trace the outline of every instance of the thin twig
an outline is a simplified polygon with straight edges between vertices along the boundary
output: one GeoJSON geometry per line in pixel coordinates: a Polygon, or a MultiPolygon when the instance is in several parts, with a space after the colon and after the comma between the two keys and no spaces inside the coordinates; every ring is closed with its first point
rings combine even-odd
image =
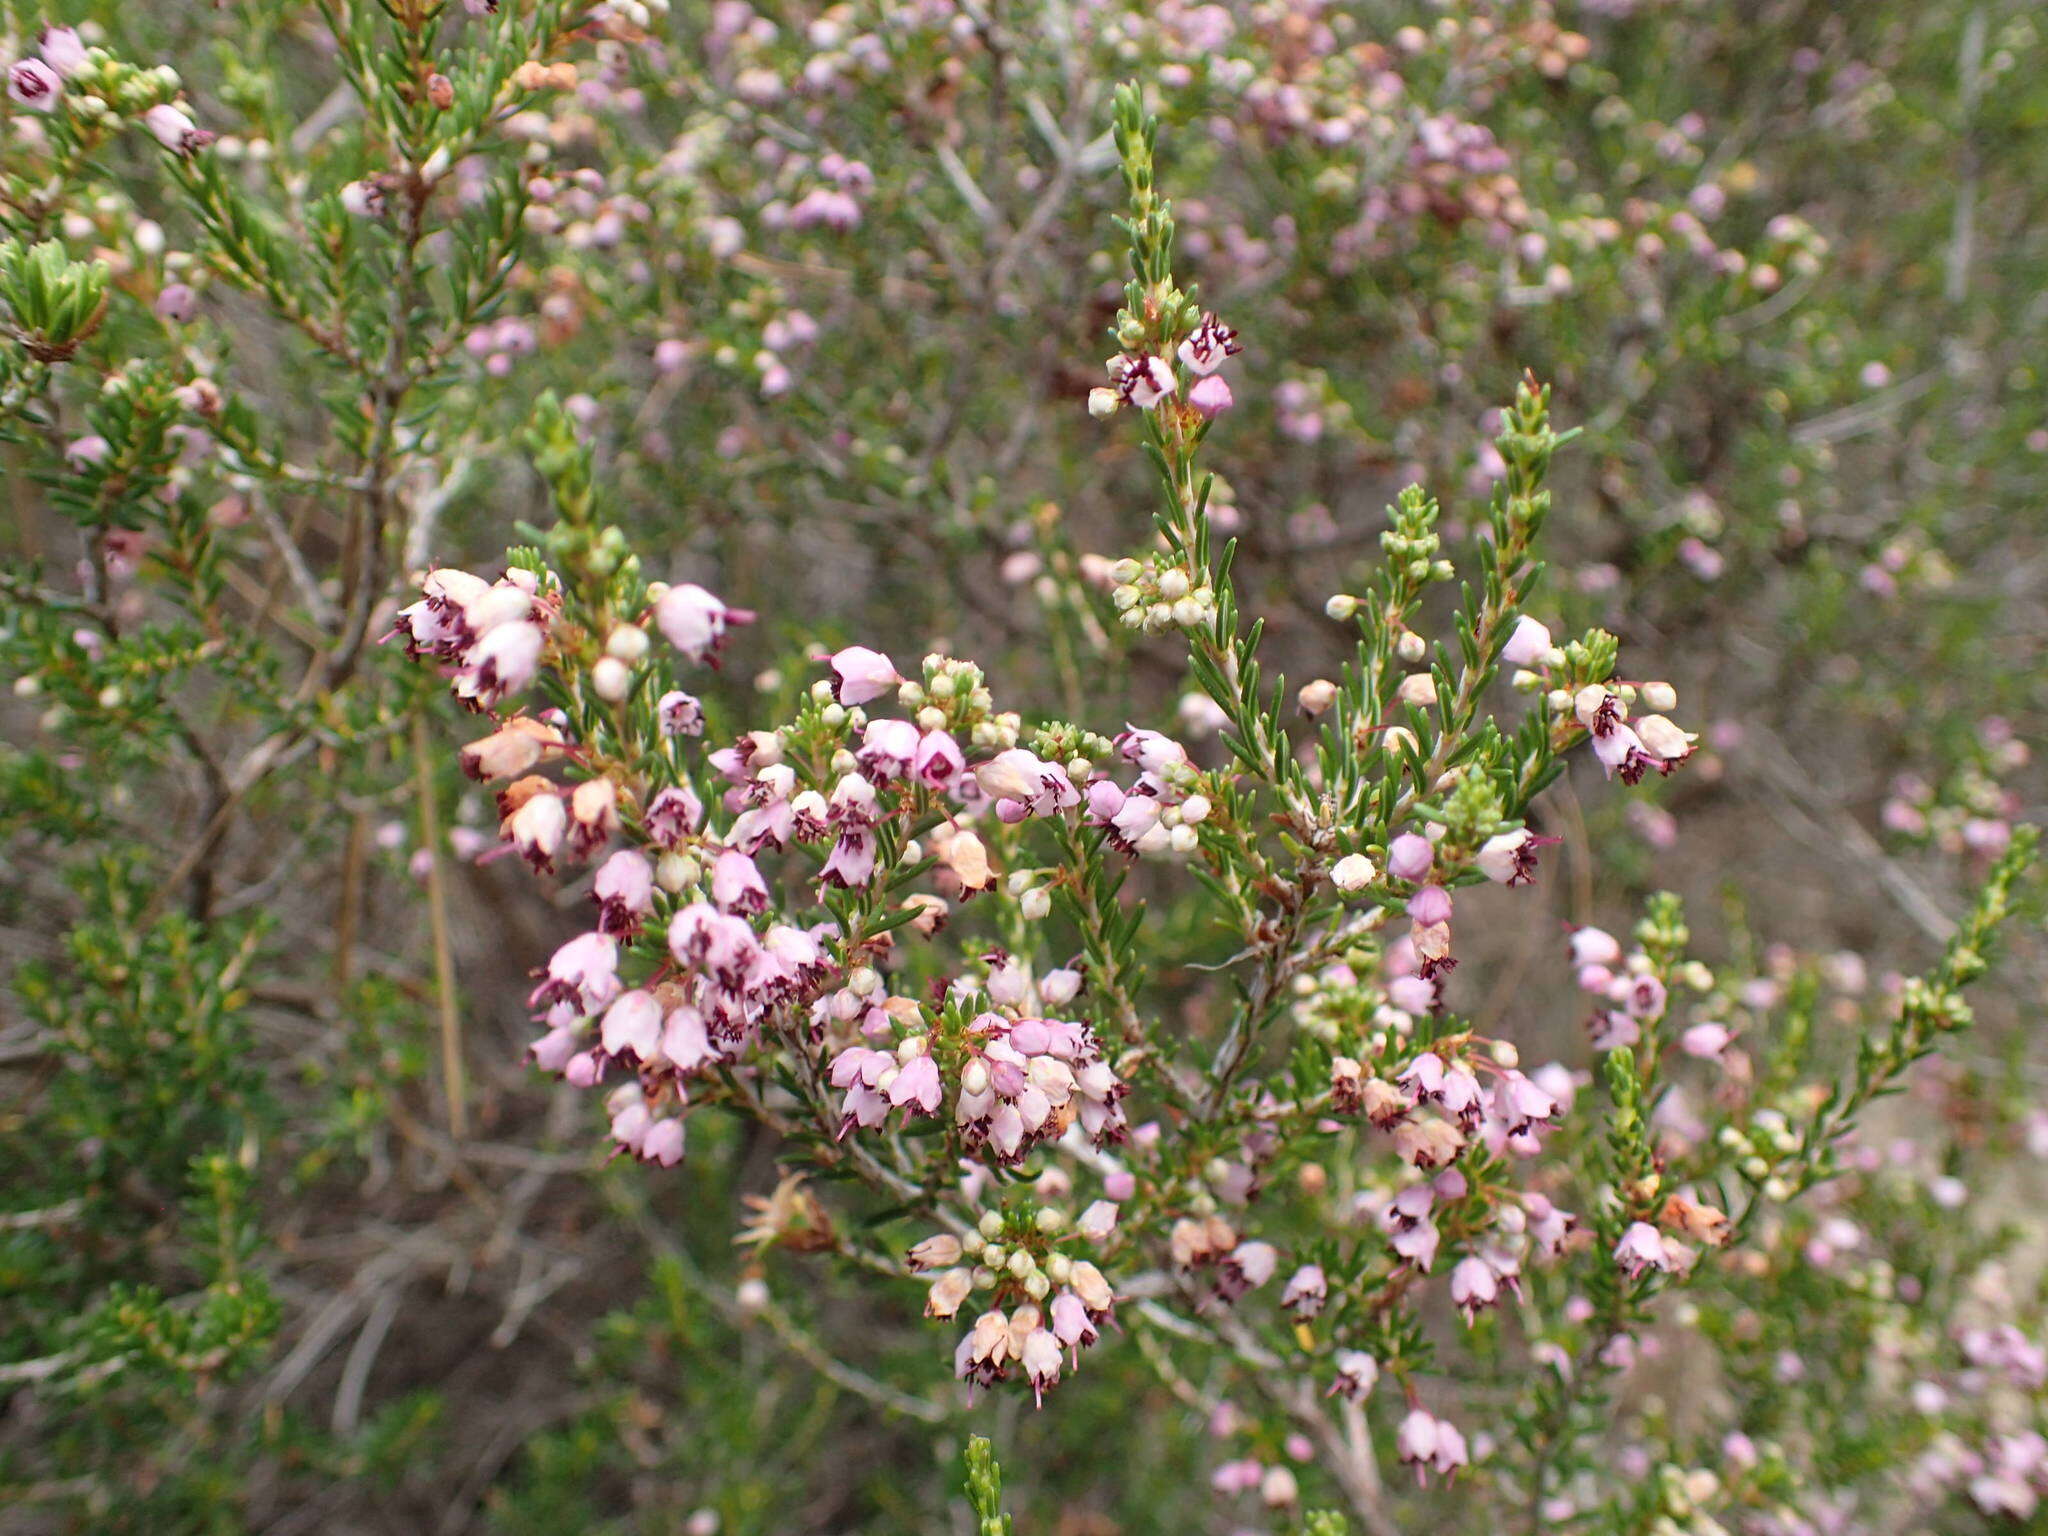
{"type": "Polygon", "coordinates": [[[427,888],[431,941],[433,946],[444,1087],[450,1136],[459,1141],[466,1135],[466,1089],[455,972],[448,925],[437,808],[424,713],[415,717],[412,738],[418,794],[421,842],[427,854],[427,888]]]}

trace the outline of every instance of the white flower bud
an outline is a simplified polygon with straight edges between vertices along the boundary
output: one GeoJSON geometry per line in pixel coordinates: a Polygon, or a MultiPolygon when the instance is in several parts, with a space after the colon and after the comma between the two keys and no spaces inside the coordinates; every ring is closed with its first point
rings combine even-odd
{"type": "Polygon", "coordinates": [[[1331,596],[1326,602],[1324,611],[1327,617],[1340,622],[1348,621],[1354,618],[1359,606],[1359,600],[1353,594],[1339,593],[1331,596]]]}
{"type": "Polygon", "coordinates": [[[622,624],[614,628],[607,640],[606,647],[607,654],[627,663],[635,663],[646,655],[650,645],[650,638],[644,629],[634,624],[622,624]]]}
{"type": "Polygon", "coordinates": [[[632,676],[630,665],[614,656],[606,655],[598,660],[591,668],[590,679],[592,689],[600,699],[610,703],[617,703],[625,699],[631,690],[632,676]]]}
{"type": "Polygon", "coordinates": [[[1422,708],[1433,706],[1438,698],[1434,675],[1426,672],[1417,672],[1404,677],[1396,690],[1396,696],[1403,703],[1422,708]]]}
{"type": "Polygon", "coordinates": [[[1324,713],[1335,703],[1339,690],[1335,683],[1325,679],[1318,679],[1304,685],[1297,693],[1297,701],[1301,712],[1312,719],[1324,713]]]}
{"type": "Polygon", "coordinates": [[[1341,857],[1331,869],[1330,876],[1333,884],[1341,891],[1352,892],[1362,889],[1373,881],[1377,872],[1371,861],[1362,854],[1354,853],[1341,857]]]}

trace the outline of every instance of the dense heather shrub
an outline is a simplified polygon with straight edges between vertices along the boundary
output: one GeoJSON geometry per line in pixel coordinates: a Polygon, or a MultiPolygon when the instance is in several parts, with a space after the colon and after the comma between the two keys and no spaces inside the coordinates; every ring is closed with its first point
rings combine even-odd
{"type": "Polygon", "coordinates": [[[2024,7],[1441,3],[852,0],[838,5],[634,0],[314,0],[307,4],[7,7],[0,186],[0,438],[15,510],[0,571],[7,1012],[0,1014],[0,1530],[1008,1530],[994,1436],[1023,1529],[1755,1533],[2001,1529],[2036,1520],[2048,1487],[2039,1053],[2013,1000],[2040,991],[2031,884],[2043,562],[2042,35],[2024,7]]]}

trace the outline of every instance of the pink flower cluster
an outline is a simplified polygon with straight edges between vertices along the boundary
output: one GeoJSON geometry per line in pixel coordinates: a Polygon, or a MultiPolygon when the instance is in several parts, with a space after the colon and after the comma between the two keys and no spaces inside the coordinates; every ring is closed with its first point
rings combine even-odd
{"type": "MultiPolygon", "coordinates": [[[[1211,419],[1230,409],[1234,402],[1231,390],[1219,371],[1228,359],[1243,350],[1236,331],[1212,313],[1204,313],[1194,331],[1182,340],[1175,354],[1190,378],[1186,405],[1202,418],[1211,419]]],[[[1106,361],[1110,384],[1090,392],[1089,409],[1094,416],[1108,416],[1125,405],[1147,411],[1177,397],[1181,386],[1172,358],[1165,355],[1125,352],[1106,361]]]]}
{"type": "Polygon", "coordinates": [[[555,602],[542,594],[538,578],[528,570],[512,569],[495,583],[456,568],[430,570],[422,584],[423,598],[399,612],[395,633],[405,636],[409,655],[428,655],[453,666],[453,693],[473,710],[488,710],[530,686],[541,663],[555,602]]]}

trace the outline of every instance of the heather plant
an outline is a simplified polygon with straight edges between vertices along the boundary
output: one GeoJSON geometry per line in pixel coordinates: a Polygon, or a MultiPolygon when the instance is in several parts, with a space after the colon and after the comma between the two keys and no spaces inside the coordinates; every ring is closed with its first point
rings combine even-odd
{"type": "Polygon", "coordinates": [[[18,513],[0,580],[6,844],[0,1486],[29,1529],[1086,1529],[1097,1511],[1128,1529],[1746,1531],[1973,1529],[2033,1520],[2047,1483],[2041,1269],[2027,1162],[2048,1153],[2036,1057],[1997,990],[1964,999],[2027,900],[2039,673],[2004,641],[2039,612],[2038,177],[2039,25],[2016,5],[1721,15],[1621,4],[642,4],[322,2],[303,6],[10,8],[0,253],[0,437],[18,513]]]}
{"type": "MultiPolygon", "coordinates": [[[[1154,123],[1130,88],[1116,98],[1132,272],[1091,416],[1133,419],[1160,484],[1151,540],[1104,571],[1119,623],[1182,636],[1215,763],[1155,728],[1021,719],[974,663],[934,653],[907,677],[878,649],[845,645],[783,723],[720,730],[684,683],[754,618],[695,583],[645,582],[567,413],[547,399],[529,439],[559,517],[496,581],[442,567],[400,617],[402,635],[494,729],[462,750],[464,770],[499,790],[500,836],[539,872],[592,864],[591,929],[558,948],[533,992],[535,1064],[601,1096],[612,1142],[649,1165],[685,1166],[689,1124],[714,1107],[761,1118],[805,1151],[751,1227],[755,1241],[836,1252],[873,1275],[924,1273],[957,1378],[1043,1401],[1120,1323],[1166,1380],[1256,1402],[1244,1432],[1300,1435],[1365,1523],[1391,1527],[1383,1458],[1447,1484],[1478,1460],[1478,1494],[1545,1520],[1692,1516],[1699,1504],[1751,1493],[1667,1452],[1649,1496],[1635,1476],[1608,1483],[1583,1452],[1660,1296],[1723,1264],[1813,1185],[1831,1180],[1858,1116],[1969,1015],[1960,990],[1977,976],[2033,839],[2019,836],[1936,972],[1905,984],[1847,1064],[1791,1031],[1763,1070],[1736,1051],[1727,984],[1694,958],[1676,897],[1656,897],[1628,943],[1588,926],[1569,936],[1578,986],[1593,997],[1594,1080],[1552,1063],[1525,1073],[1517,1043],[1457,1011],[1454,891],[1531,883],[1542,844],[1525,817],[1574,745],[1625,786],[1679,769],[1695,750],[1668,684],[1623,682],[1611,634],[1557,643],[1531,609],[1555,434],[1542,387],[1524,383],[1495,443],[1505,471],[1439,641],[1424,633],[1430,589],[1456,581],[1433,501],[1416,486],[1390,510],[1381,572],[1327,609],[1360,636],[1342,682],[1264,680],[1258,622],[1243,615],[1198,455],[1229,410],[1237,331],[1176,284],[1172,209],[1155,186],[1154,123]],[[1180,875],[1205,897],[1184,957],[1142,937],[1146,910],[1126,889],[1180,875]],[[1669,1111],[1696,1072],[1713,1100],[1680,1123],[1669,1111]],[[1476,1343],[1468,1349],[1428,1324],[1459,1313],[1476,1343]],[[1309,744],[1291,738],[1290,705],[1318,720],[1309,744]],[[1482,1388],[1493,1374],[1526,1384],[1505,1399],[1482,1388]]],[[[1297,1473],[1249,1455],[1218,1472],[1281,1510],[1296,1502],[1297,1473]]]]}

